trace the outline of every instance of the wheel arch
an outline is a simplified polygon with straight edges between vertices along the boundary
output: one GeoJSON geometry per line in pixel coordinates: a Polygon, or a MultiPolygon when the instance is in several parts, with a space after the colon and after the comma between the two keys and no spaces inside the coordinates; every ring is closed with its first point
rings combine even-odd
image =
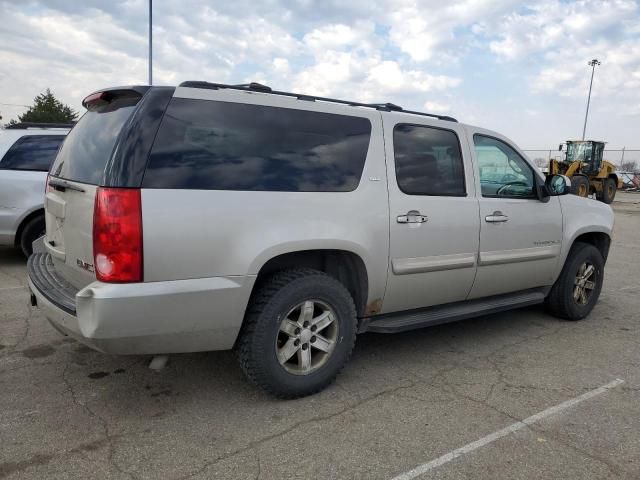
{"type": "Polygon", "coordinates": [[[578,243],[585,243],[590,244],[594,246],[599,250],[603,257],[606,263],[610,247],[611,242],[611,238],[608,233],[596,231],[592,231],[590,232],[586,232],[579,235],[574,239],[572,243],[571,248],[578,243]]]}
{"type": "Polygon", "coordinates": [[[309,249],[286,252],[276,255],[264,262],[259,269],[251,293],[251,297],[266,278],[278,271],[296,268],[309,268],[325,272],[343,284],[353,297],[357,313],[359,317],[363,316],[379,305],[367,305],[369,290],[369,277],[366,265],[361,256],[349,250],[337,249],[309,249]]]}

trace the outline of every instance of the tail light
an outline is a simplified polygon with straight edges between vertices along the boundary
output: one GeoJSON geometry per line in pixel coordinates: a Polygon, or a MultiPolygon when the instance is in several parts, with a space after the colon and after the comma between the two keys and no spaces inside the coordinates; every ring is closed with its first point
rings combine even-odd
{"type": "Polygon", "coordinates": [[[99,187],[96,193],[93,224],[93,248],[96,277],[99,281],[115,283],[138,282],[143,281],[143,253],[141,203],[140,189],[108,188],[99,187]]]}

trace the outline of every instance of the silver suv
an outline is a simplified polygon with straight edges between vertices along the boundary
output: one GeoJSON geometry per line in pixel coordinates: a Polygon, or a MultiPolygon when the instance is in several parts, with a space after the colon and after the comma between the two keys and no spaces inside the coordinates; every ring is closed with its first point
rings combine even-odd
{"type": "Polygon", "coordinates": [[[235,86],[187,81],[178,87],[122,87],[93,93],[83,101],[88,111],[68,136],[51,169],[46,196],[46,251],[29,258],[29,282],[33,298],[56,329],[98,350],[118,354],[148,354],[235,349],[247,378],[277,396],[291,398],[318,392],[334,379],[351,354],[357,333],[403,331],[545,302],[553,315],[575,321],[589,314],[600,294],[614,219],[609,205],[568,194],[569,180],[559,175],[545,179],[513,143],[498,133],[458,123],[452,118],[402,110],[393,104],[371,105],[276,91],[259,84],[235,86]]]}
{"type": "Polygon", "coordinates": [[[45,226],[43,202],[47,172],[72,124],[17,123],[0,130],[0,245],[21,248],[26,256],[30,255],[32,242],[44,234],[45,226]]]}

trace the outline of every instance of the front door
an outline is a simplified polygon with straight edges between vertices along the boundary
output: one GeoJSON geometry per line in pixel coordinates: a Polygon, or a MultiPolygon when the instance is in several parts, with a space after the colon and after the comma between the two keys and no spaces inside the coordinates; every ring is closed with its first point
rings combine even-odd
{"type": "Polygon", "coordinates": [[[551,196],[546,203],[539,200],[536,185],[542,178],[521,154],[504,139],[500,139],[478,131],[468,130],[468,136],[474,147],[474,162],[479,182],[480,226],[480,247],[477,275],[469,298],[478,298],[532,288],[551,285],[559,258],[562,238],[562,214],[558,197],[551,196]]]}
{"type": "Polygon", "coordinates": [[[471,289],[476,271],[476,259],[478,247],[479,216],[468,146],[464,131],[457,123],[442,129],[441,122],[431,122],[426,119],[418,123],[399,123],[386,117],[384,123],[390,209],[390,261],[387,288],[382,313],[418,308],[464,300],[471,289]]]}

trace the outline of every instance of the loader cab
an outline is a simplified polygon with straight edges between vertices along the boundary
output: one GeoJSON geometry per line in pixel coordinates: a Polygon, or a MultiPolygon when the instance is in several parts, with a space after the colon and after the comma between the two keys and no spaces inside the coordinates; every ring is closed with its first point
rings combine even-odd
{"type": "Polygon", "coordinates": [[[565,161],[567,164],[571,164],[575,162],[581,162],[582,166],[581,171],[587,174],[596,174],[601,170],[603,154],[605,142],[589,140],[585,141],[568,140],[566,143],[567,145],[566,157],[565,161]]]}

